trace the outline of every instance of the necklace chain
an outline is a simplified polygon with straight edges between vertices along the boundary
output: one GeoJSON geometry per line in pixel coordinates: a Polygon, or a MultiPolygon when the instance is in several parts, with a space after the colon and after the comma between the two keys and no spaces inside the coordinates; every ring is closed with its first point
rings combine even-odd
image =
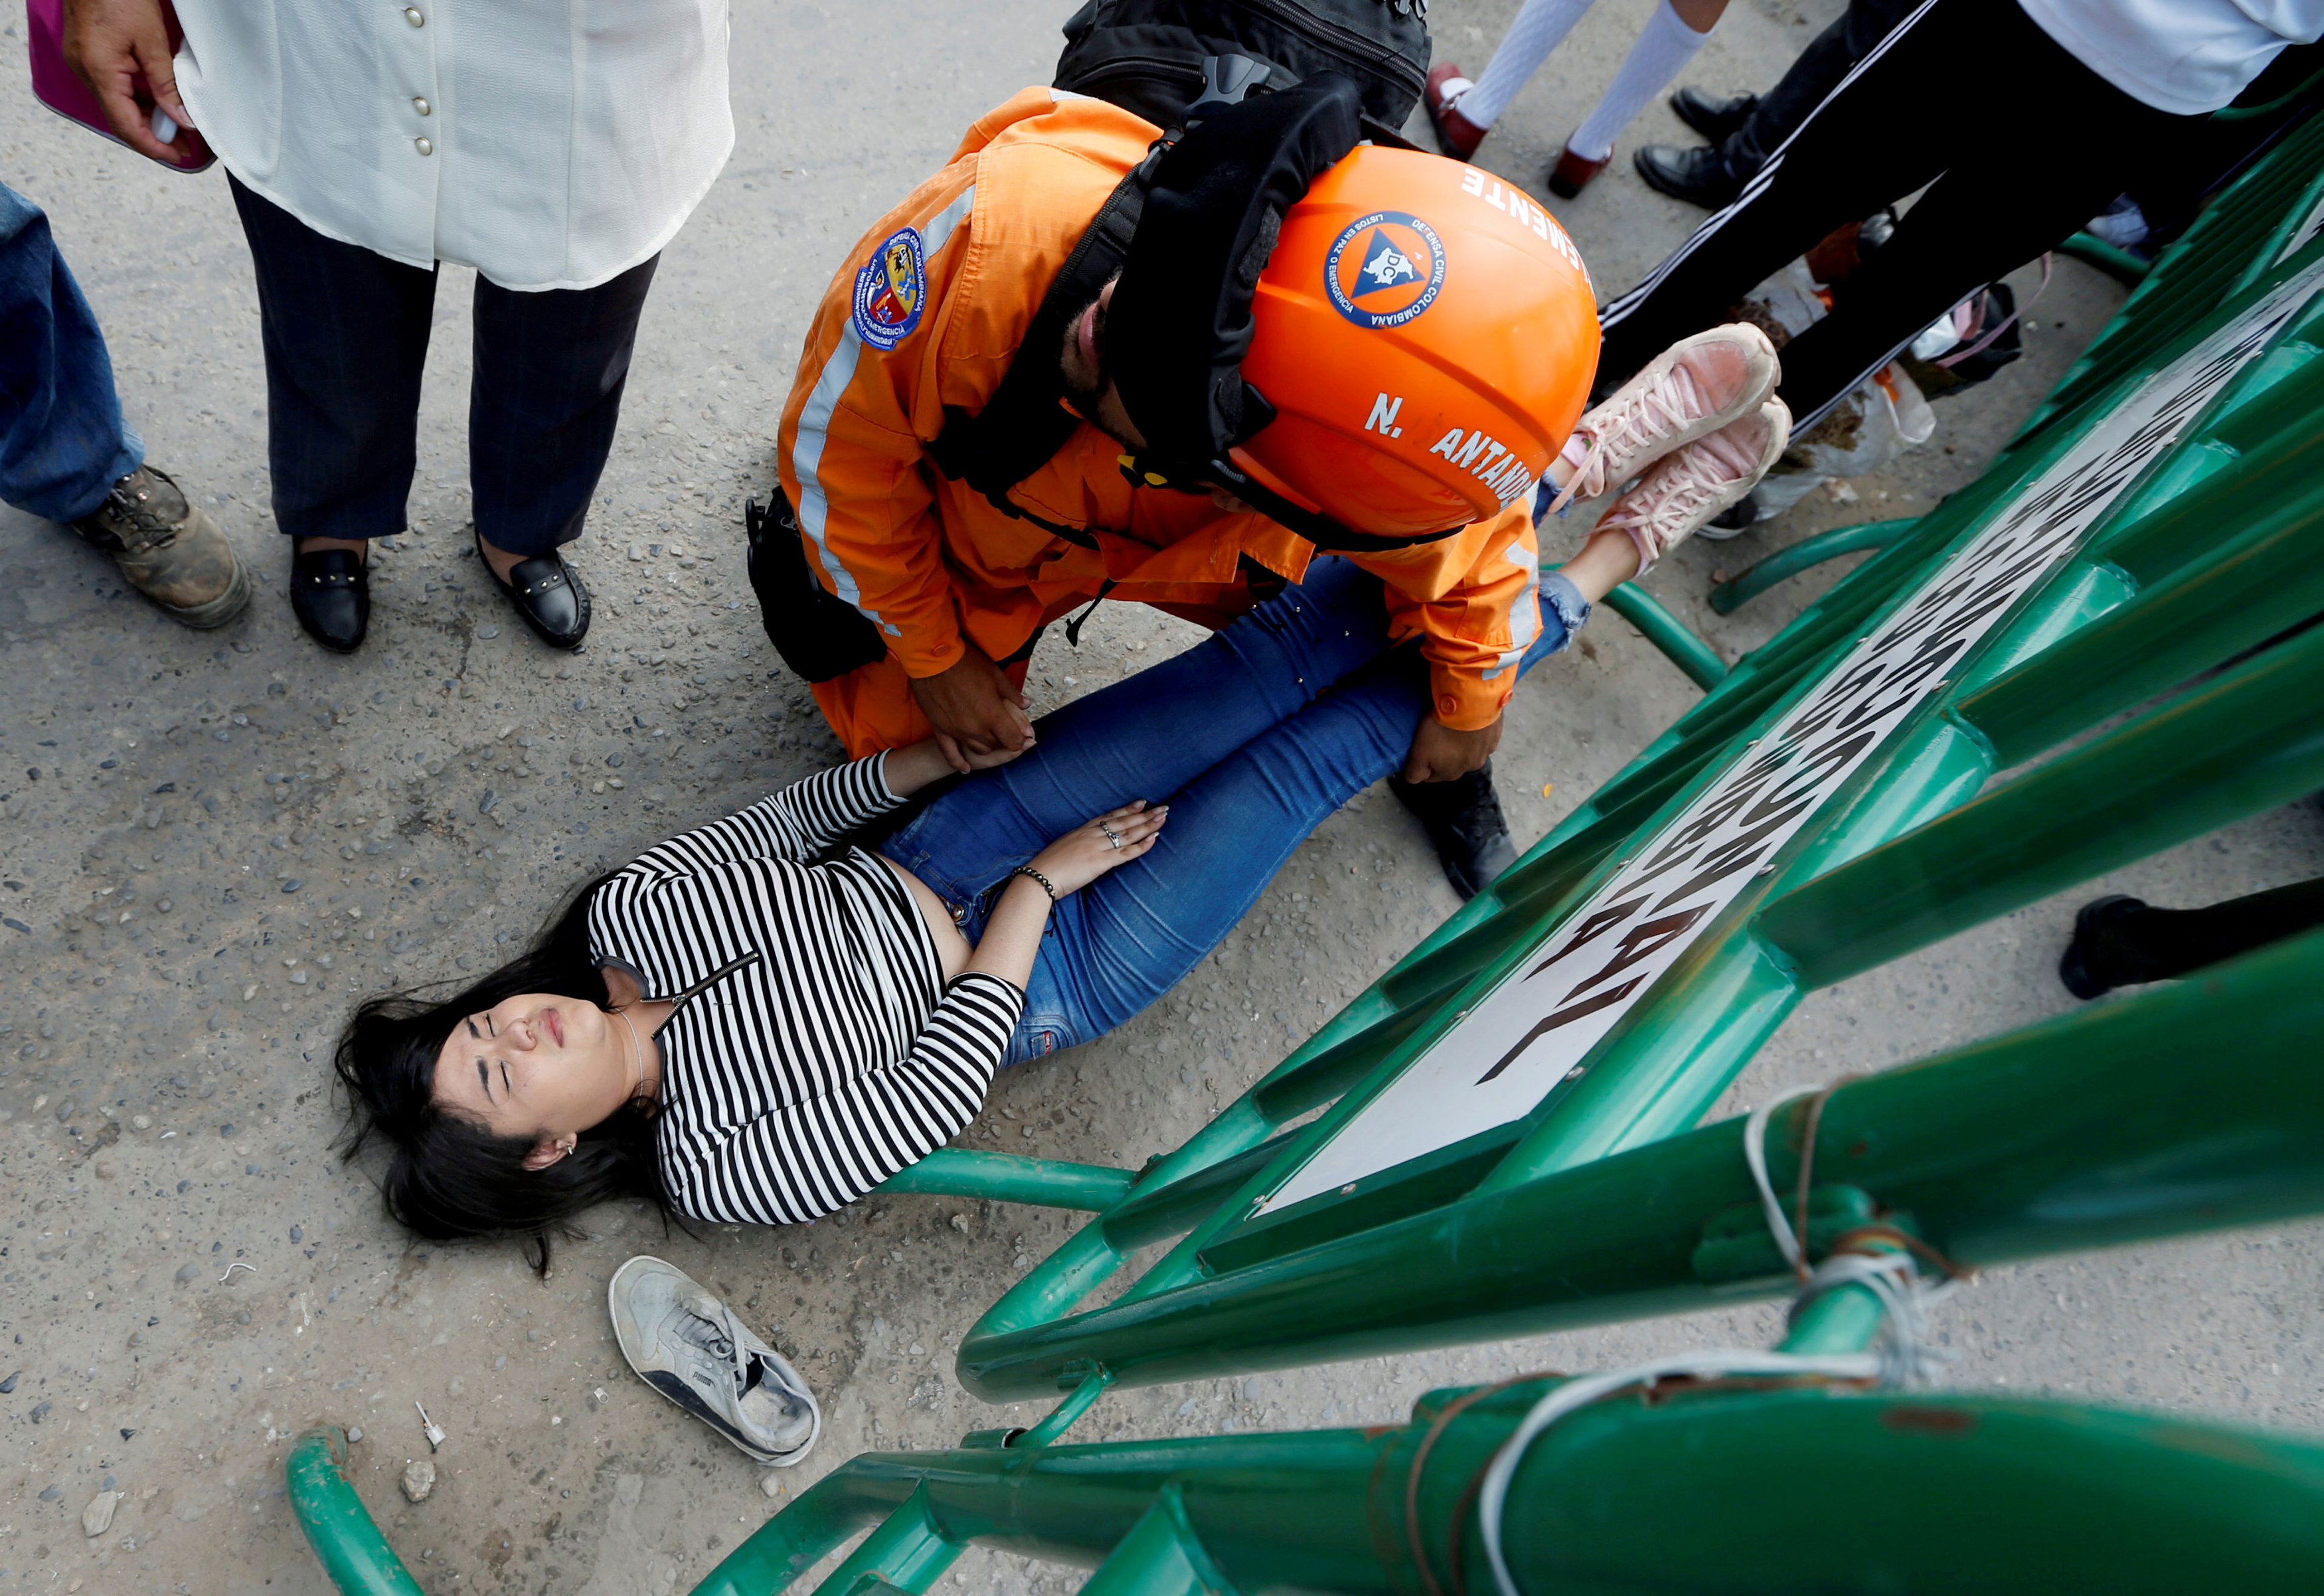
{"type": "Polygon", "coordinates": [[[613,1009],[612,1012],[622,1020],[629,1033],[632,1044],[632,1050],[637,1064],[636,1080],[629,1097],[633,1100],[642,1093],[645,1074],[641,1041],[624,1007],[613,1009]]]}

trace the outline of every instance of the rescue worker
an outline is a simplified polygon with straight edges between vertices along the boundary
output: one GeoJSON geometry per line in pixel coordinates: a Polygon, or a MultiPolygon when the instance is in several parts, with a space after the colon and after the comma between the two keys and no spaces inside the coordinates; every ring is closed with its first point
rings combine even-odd
{"type": "MultiPolygon", "coordinates": [[[[1023,672],[1043,627],[1102,597],[1137,601],[1217,629],[1305,573],[1322,543],[1381,579],[1395,635],[1417,641],[1434,700],[1397,782],[1465,898],[1516,858],[1489,773],[1521,654],[1540,629],[1534,491],[1582,412],[1596,364],[1595,302],[1578,251],[1529,197],[1471,167],[1408,150],[1356,148],[1359,113],[1347,81],[1323,74],[1200,121],[1173,145],[1155,125],[1103,100],[1029,88],[975,123],[945,166],[865,235],[834,280],[814,322],[777,438],[780,477],[822,604],[862,635],[818,669],[801,636],[823,624],[752,559],[769,629],[854,758],[934,735],[955,768],[1033,741],[1023,672]],[[1096,281],[1075,246],[1107,235],[1110,207],[1135,169],[1152,182],[1117,272],[1096,281]],[[973,421],[1007,416],[1001,452],[1054,422],[1060,443],[1017,468],[980,472],[955,442],[973,421]],[[1033,409],[1010,411],[1003,380],[1047,393],[1033,409]]],[[[1570,445],[1591,493],[1620,487],[1623,447],[1696,437],[1757,408],[1774,354],[1750,329],[1724,329],[1709,384],[1649,372],[1607,409],[1627,419],[1570,445]]],[[[1674,522],[1640,540],[1642,552],[1685,535],[1674,522]]]]}

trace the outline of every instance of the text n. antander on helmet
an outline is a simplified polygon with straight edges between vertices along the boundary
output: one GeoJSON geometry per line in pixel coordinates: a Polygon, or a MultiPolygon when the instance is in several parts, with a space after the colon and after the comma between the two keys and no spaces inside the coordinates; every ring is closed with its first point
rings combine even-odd
{"type": "Polygon", "coordinates": [[[1159,154],[1106,317],[1107,370],[1145,446],[1124,467],[1149,486],[1220,487],[1328,549],[1380,549],[1446,536],[1528,495],[1586,407],[1600,340],[1592,291],[1579,252],[1554,219],[1522,192],[1472,167],[1413,150],[1352,143],[1359,125],[1352,84],[1322,74],[1297,87],[1209,115],[1159,154]]]}

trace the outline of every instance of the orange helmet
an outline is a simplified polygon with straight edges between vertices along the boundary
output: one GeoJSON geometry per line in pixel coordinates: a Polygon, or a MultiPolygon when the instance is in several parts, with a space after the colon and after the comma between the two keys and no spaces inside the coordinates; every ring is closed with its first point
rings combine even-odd
{"type": "Polygon", "coordinates": [[[1364,145],[1331,165],[1287,212],[1258,288],[1242,375],[1275,414],[1230,455],[1231,463],[1272,492],[1358,532],[1385,539],[1418,538],[1490,516],[1529,494],[1585,409],[1600,346],[1593,292],[1580,254],[1558,223],[1528,196],[1477,168],[1417,151],[1364,145]]]}

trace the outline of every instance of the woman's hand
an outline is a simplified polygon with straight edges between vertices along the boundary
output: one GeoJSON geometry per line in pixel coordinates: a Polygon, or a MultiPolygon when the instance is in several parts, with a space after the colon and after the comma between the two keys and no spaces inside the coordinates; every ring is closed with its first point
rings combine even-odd
{"type": "Polygon", "coordinates": [[[191,131],[193,124],[177,93],[162,0],[68,0],[62,18],[62,49],[69,68],[96,93],[115,134],[138,152],[167,165],[189,164],[199,158],[200,147],[191,131]],[[151,131],[149,108],[139,100],[141,85],[149,102],[159,105],[181,128],[173,143],[164,144],[151,131]]]}
{"type": "Polygon", "coordinates": [[[1151,808],[1140,798],[1107,813],[1056,839],[1029,863],[1047,879],[1060,898],[1076,891],[1109,872],[1145,854],[1151,848],[1168,812],[1167,806],[1151,808]]]}

